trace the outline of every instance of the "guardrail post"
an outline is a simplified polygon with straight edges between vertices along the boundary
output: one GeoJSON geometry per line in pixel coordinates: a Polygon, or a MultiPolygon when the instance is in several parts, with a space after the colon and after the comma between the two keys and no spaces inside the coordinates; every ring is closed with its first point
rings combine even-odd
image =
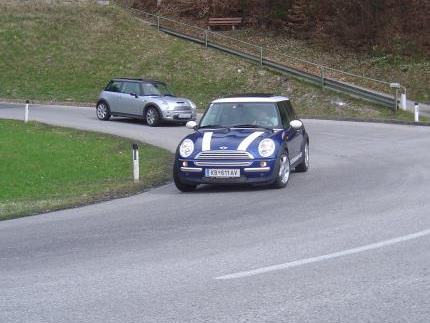
{"type": "MultiPolygon", "coordinates": [[[[299,68],[286,64],[271,64],[271,66],[281,72],[285,72],[287,70],[291,70],[306,80],[314,82],[318,79],[318,68],[320,71],[320,80],[322,88],[326,88],[334,89],[370,100],[384,105],[393,109],[393,103],[391,100],[392,90],[380,94],[374,91],[354,85],[354,83],[348,84],[339,77],[337,77],[331,72],[345,74],[353,77],[371,81],[386,85],[388,82],[350,73],[311,62],[305,60],[301,58],[285,55],[291,59],[311,65],[315,68],[314,72],[310,73],[303,68],[299,68]],[[336,81],[340,86],[333,85],[332,81],[336,81]],[[325,83],[325,75],[327,75],[327,85],[325,83]],[[387,99],[387,94],[391,97],[387,99]]],[[[157,30],[161,30],[161,26],[162,20],[169,21],[178,24],[187,26],[199,31],[199,37],[202,36],[201,40],[202,46],[204,42],[208,48],[209,42],[211,45],[220,44],[218,49],[237,54],[245,58],[249,58],[248,51],[237,50],[231,51],[233,46],[224,45],[215,38],[210,38],[210,26],[203,39],[202,29],[194,25],[185,24],[179,21],[167,18],[157,13],[151,14],[141,10],[133,10],[133,12],[141,12],[151,17],[150,22],[155,28],[153,19],[156,17],[157,30]]],[[[252,52],[251,56],[256,64],[259,60],[260,65],[268,64],[270,56],[266,56],[266,62],[264,56],[263,47],[220,34],[219,36],[225,37],[236,42],[245,43],[252,52]]],[[[172,26],[170,27],[172,34],[190,40],[194,40],[190,34],[172,26]]],[[[398,83],[393,83],[389,85],[394,85],[400,89],[401,85],[398,83]]],[[[395,104],[394,110],[399,106],[397,101],[395,104]]],[[[127,8],[131,6],[124,6],[127,8]]]]}
{"type": "Polygon", "coordinates": [[[392,82],[391,84],[390,82],[390,88],[395,90],[394,105],[394,110],[392,111],[396,112],[398,109],[398,92],[401,87],[402,87],[400,83],[396,82],[392,82]]]}
{"type": "Polygon", "coordinates": [[[263,65],[263,48],[264,47],[260,46],[260,65],[263,65]]]}
{"type": "Polygon", "coordinates": [[[132,146],[132,150],[133,168],[133,179],[135,183],[138,183],[139,181],[139,155],[138,146],[137,144],[133,144],[132,146]]]}
{"type": "Polygon", "coordinates": [[[320,67],[320,71],[321,83],[321,87],[324,88],[324,76],[325,78],[324,73],[324,67],[320,67]]]}
{"type": "Polygon", "coordinates": [[[395,93],[396,91],[395,96],[395,111],[399,110],[398,109],[398,105],[399,107],[398,102],[398,90],[396,87],[395,93]]]}
{"type": "Polygon", "coordinates": [[[419,104],[416,102],[414,105],[414,120],[415,122],[419,122],[419,104]]]}
{"type": "Polygon", "coordinates": [[[29,100],[26,100],[25,110],[24,121],[26,123],[28,122],[29,116],[29,100]]]}

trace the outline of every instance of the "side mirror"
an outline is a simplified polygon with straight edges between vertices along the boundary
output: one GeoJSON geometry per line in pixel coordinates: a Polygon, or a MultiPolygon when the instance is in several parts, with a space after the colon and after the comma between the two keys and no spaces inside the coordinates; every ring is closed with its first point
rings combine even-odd
{"type": "Polygon", "coordinates": [[[130,95],[136,97],[134,98],[138,98],[138,97],[137,93],[131,92],[130,95]]]}
{"type": "Polygon", "coordinates": [[[197,125],[198,124],[194,121],[188,121],[186,124],[186,126],[187,128],[195,130],[197,125]]]}
{"type": "Polygon", "coordinates": [[[298,130],[299,130],[303,127],[303,123],[299,120],[292,120],[290,123],[290,125],[293,129],[298,130]]]}

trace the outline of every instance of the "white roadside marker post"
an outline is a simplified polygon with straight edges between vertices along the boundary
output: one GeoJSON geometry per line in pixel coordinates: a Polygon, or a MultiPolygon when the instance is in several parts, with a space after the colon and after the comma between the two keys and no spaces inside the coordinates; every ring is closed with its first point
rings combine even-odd
{"type": "Polygon", "coordinates": [[[26,100],[25,110],[24,121],[26,123],[28,122],[29,116],[29,100],[26,100]]]}
{"type": "Polygon", "coordinates": [[[407,109],[407,98],[406,93],[402,93],[401,96],[401,109],[404,111],[408,110],[407,109]]]}
{"type": "Polygon", "coordinates": [[[415,120],[413,121],[418,122],[419,122],[419,104],[416,102],[414,105],[414,118],[415,120]]]}
{"type": "Polygon", "coordinates": [[[133,152],[132,151],[133,167],[133,177],[134,183],[138,183],[139,181],[139,155],[138,146],[137,144],[133,144],[132,146],[133,152]]]}

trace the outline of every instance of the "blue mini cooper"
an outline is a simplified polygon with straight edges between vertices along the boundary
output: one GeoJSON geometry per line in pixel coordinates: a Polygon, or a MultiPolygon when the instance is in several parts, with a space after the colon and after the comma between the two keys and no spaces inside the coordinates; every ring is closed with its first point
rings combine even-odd
{"type": "Polygon", "coordinates": [[[182,140],[177,149],[173,172],[174,182],[178,189],[185,192],[193,191],[199,184],[268,184],[278,188],[284,188],[288,183],[291,169],[301,172],[307,171],[309,167],[309,138],[302,122],[298,120],[288,98],[280,96],[266,95],[240,95],[216,100],[212,102],[199,123],[190,120],[186,126],[196,131],[182,140]]]}

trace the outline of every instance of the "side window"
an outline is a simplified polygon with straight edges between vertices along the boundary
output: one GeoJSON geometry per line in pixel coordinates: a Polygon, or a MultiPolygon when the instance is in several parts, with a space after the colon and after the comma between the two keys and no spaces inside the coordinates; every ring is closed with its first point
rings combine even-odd
{"type": "Polygon", "coordinates": [[[205,124],[209,125],[212,124],[216,124],[220,122],[220,112],[224,111],[222,107],[215,108],[213,104],[211,104],[208,109],[208,110],[205,115],[205,124]]]}
{"type": "Polygon", "coordinates": [[[112,81],[106,86],[105,91],[120,93],[121,91],[122,82],[116,81],[112,81]]]}
{"type": "Polygon", "coordinates": [[[143,83],[142,85],[143,91],[143,95],[159,95],[160,93],[154,85],[150,83],[143,83]]]}
{"type": "Polygon", "coordinates": [[[287,108],[285,104],[286,101],[283,101],[278,103],[279,111],[281,116],[282,122],[284,128],[288,128],[291,120],[287,110],[287,108]]]}
{"type": "Polygon", "coordinates": [[[285,101],[285,106],[287,110],[287,112],[290,118],[290,120],[296,120],[297,118],[296,114],[290,102],[291,101],[285,101]]]}
{"type": "Polygon", "coordinates": [[[124,87],[123,85],[122,93],[131,94],[129,93],[134,93],[138,95],[142,94],[141,93],[140,88],[140,84],[136,82],[124,82],[124,87]]]}

